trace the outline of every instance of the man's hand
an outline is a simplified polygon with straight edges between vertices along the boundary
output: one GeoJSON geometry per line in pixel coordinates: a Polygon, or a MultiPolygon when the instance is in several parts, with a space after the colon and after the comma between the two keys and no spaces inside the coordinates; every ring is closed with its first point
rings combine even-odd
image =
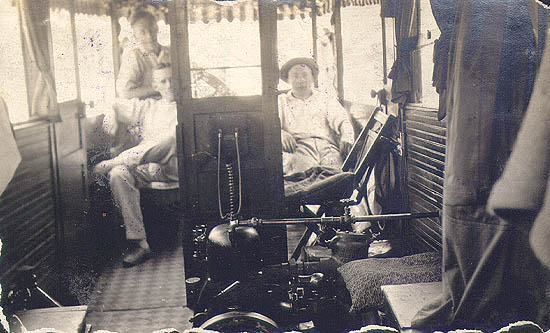
{"type": "Polygon", "coordinates": [[[358,222],[353,224],[352,225],[352,229],[354,232],[361,233],[366,233],[371,226],[372,226],[371,222],[358,222]]]}
{"type": "Polygon", "coordinates": [[[339,149],[342,156],[345,159],[350,152],[353,146],[353,143],[351,142],[346,141],[342,141],[341,140],[339,149]]]}
{"type": "Polygon", "coordinates": [[[93,174],[98,176],[101,175],[105,176],[117,165],[112,159],[110,160],[106,160],[99,163],[94,166],[93,170],[93,174]]]}
{"type": "Polygon", "coordinates": [[[291,134],[284,130],[281,131],[281,135],[282,147],[284,152],[294,153],[296,150],[296,141],[294,137],[291,134]]]}
{"type": "Polygon", "coordinates": [[[117,132],[119,126],[118,125],[118,120],[117,122],[115,111],[114,113],[114,109],[113,112],[107,112],[103,120],[103,125],[102,125],[104,132],[105,132],[111,136],[115,136],[117,132]]]}
{"type": "Polygon", "coordinates": [[[135,88],[126,90],[120,93],[121,97],[127,99],[140,98],[138,99],[155,98],[160,96],[159,92],[149,87],[138,87],[140,88],[135,88]]]}

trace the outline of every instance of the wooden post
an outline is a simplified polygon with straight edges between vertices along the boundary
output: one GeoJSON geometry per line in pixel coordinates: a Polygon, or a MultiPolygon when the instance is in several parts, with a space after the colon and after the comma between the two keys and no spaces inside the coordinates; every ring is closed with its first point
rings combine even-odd
{"type": "Polygon", "coordinates": [[[388,77],[387,76],[387,50],[386,41],[387,43],[386,34],[386,29],[385,18],[381,16],[382,32],[382,37],[383,67],[383,84],[386,85],[388,77]]]}
{"type": "Polygon", "coordinates": [[[335,5],[333,14],[334,19],[335,31],[336,55],[337,81],[337,87],[338,97],[341,103],[345,102],[344,101],[344,96],[343,77],[344,73],[343,54],[342,30],[341,15],[341,0],[335,0],[335,5]]]}
{"type": "MultiPolygon", "coordinates": [[[[121,29],[120,25],[118,21],[119,17],[117,12],[111,7],[110,11],[109,11],[111,19],[112,41],[112,51],[114,71],[115,77],[115,82],[118,78],[118,74],[120,69],[121,59],[121,49],[118,37],[120,33],[121,29]]],[[[118,92],[116,94],[118,97],[118,92]]]]}
{"type": "Polygon", "coordinates": [[[72,0],[70,8],[70,19],[71,27],[72,41],[74,57],[75,73],[75,80],[77,92],[77,97],[78,101],[81,101],[81,90],[79,70],[78,54],[77,39],[75,16],[75,2],[76,1],[72,0]]]}

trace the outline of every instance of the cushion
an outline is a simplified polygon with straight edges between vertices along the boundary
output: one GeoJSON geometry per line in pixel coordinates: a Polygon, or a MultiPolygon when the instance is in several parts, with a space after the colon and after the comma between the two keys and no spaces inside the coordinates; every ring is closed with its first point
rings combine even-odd
{"type": "Polygon", "coordinates": [[[441,257],[439,253],[435,252],[428,252],[397,258],[371,258],[352,261],[343,265],[338,268],[338,272],[342,278],[351,297],[351,305],[350,312],[354,313],[382,308],[383,306],[383,296],[381,290],[381,285],[390,285],[416,283],[433,282],[441,281],[441,257]]]}

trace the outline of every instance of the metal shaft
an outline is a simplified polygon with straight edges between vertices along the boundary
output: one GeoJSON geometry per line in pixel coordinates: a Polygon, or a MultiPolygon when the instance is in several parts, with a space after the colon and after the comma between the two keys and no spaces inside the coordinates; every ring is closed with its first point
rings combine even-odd
{"type": "Polygon", "coordinates": [[[376,221],[406,220],[411,219],[435,217],[439,217],[439,211],[432,211],[434,212],[412,213],[400,213],[363,216],[352,216],[348,218],[344,216],[334,217],[324,217],[302,218],[271,219],[258,219],[256,218],[248,220],[238,221],[238,225],[245,226],[274,225],[304,225],[316,223],[341,223],[348,221],[351,223],[359,222],[376,221]]]}

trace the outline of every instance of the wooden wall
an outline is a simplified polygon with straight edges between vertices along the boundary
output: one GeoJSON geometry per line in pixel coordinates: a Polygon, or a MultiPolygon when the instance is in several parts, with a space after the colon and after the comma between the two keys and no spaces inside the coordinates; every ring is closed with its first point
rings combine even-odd
{"type": "MultiPolygon", "coordinates": [[[[442,210],[445,150],[446,138],[446,121],[437,121],[437,110],[408,105],[404,113],[406,140],[406,194],[411,212],[421,212],[442,210]]],[[[442,233],[441,222],[439,218],[427,218],[425,219],[411,220],[409,224],[409,233],[413,242],[417,242],[418,248],[441,250],[441,237],[442,233]]]]}
{"type": "Polygon", "coordinates": [[[56,191],[55,162],[52,150],[52,138],[53,126],[46,122],[39,122],[16,129],[15,133],[17,144],[22,156],[22,160],[10,184],[0,198],[0,237],[3,243],[2,254],[0,261],[0,280],[5,290],[15,277],[16,269],[24,265],[36,266],[35,272],[39,278],[38,282],[40,286],[53,294],[57,292],[56,280],[57,250],[56,231],[59,226],[56,222],[56,191]]]}

